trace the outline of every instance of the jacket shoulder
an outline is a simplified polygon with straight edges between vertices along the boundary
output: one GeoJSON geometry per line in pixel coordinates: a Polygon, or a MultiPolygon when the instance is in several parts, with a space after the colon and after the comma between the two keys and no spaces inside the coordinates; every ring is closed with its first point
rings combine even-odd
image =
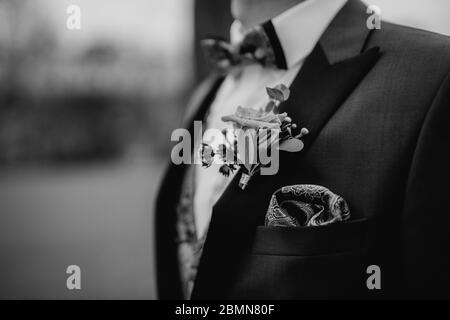
{"type": "Polygon", "coordinates": [[[394,53],[401,55],[405,59],[415,60],[425,66],[439,65],[440,69],[447,72],[450,70],[450,37],[445,35],[410,27],[387,22],[382,22],[381,29],[376,32],[381,46],[394,53]]]}

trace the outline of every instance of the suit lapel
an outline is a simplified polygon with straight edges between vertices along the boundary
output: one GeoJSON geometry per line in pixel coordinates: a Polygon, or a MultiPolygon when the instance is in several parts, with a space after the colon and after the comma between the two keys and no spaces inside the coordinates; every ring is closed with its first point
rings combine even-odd
{"type": "Polygon", "coordinates": [[[306,148],[302,151],[303,155],[311,145],[324,126],[373,66],[379,58],[379,48],[375,47],[353,58],[330,65],[320,43],[308,58],[300,73],[291,85],[291,98],[280,106],[280,110],[287,113],[299,127],[306,127],[310,133],[303,140],[306,148]]]}
{"type": "MultiPolygon", "coordinates": [[[[177,251],[177,247],[175,240],[177,236],[176,229],[176,206],[180,197],[183,178],[186,171],[187,165],[178,165],[171,164],[163,179],[157,199],[156,204],[155,230],[157,242],[156,258],[157,266],[159,299],[182,299],[181,286],[179,274],[177,251]]],[[[186,115],[183,121],[183,128],[188,129],[193,137],[193,122],[196,120],[202,121],[207,110],[214,98],[223,78],[214,76],[205,80],[193,96],[190,103],[187,108],[186,115]]]]}
{"type": "Polygon", "coordinates": [[[183,120],[183,128],[187,128],[188,130],[193,129],[193,121],[203,121],[206,113],[209,107],[213,101],[218,90],[220,86],[224,79],[224,77],[216,74],[214,74],[202,82],[194,94],[190,102],[187,107],[183,120]]]}
{"type": "MultiPolygon", "coordinates": [[[[194,121],[203,121],[206,113],[209,107],[213,101],[220,86],[223,80],[223,77],[217,76],[212,76],[203,82],[194,94],[189,105],[188,106],[183,121],[182,128],[186,129],[190,132],[190,136],[194,138],[194,121]]],[[[167,192],[171,198],[179,196],[179,190],[181,187],[182,178],[186,169],[187,164],[177,165],[171,163],[162,183],[159,197],[167,195],[164,187],[167,186],[167,192]]],[[[195,147],[195,142],[192,138],[192,147],[195,147]]],[[[168,205],[174,205],[173,201],[169,201],[168,205]]]]}
{"type": "Polygon", "coordinates": [[[357,12],[361,15],[359,4],[351,0],[336,18],[319,43],[305,62],[299,74],[291,85],[291,98],[280,107],[287,112],[300,127],[307,127],[311,133],[304,139],[305,149],[299,154],[282,154],[279,173],[274,176],[255,176],[245,191],[238,188],[239,174],[233,180],[228,188],[213,208],[213,213],[192,297],[194,299],[215,299],[226,298],[245,256],[251,249],[256,226],[263,223],[268,204],[271,194],[283,185],[283,177],[288,176],[293,164],[288,163],[303,156],[308,150],[324,126],[375,64],[380,55],[378,47],[360,53],[368,39],[368,32],[364,24],[362,28],[349,25],[346,17],[350,16],[352,22],[361,20],[351,17],[357,12]],[[331,42],[327,40],[344,30],[347,32],[347,37],[351,38],[353,42],[345,43],[344,48],[339,48],[336,41],[331,42]]]}
{"type": "Polygon", "coordinates": [[[338,13],[322,36],[319,43],[307,59],[299,74],[291,85],[291,98],[281,106],[282,110],[287,112],[299,126],[308,128],[310,134],[304,138],[305,146],[304,154],[310,146],[328,121],[375,64],[380,56],[380,47],[375,47],[368,49],[369,41],[374,30],[369,30],[366,25],[366,6],[358,0],[349,0],[342,10],[338,13]]]}

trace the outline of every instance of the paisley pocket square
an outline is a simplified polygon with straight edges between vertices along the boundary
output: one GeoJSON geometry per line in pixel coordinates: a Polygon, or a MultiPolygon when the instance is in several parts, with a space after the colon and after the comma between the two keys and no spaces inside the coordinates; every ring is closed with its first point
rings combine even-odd
{"type": "Polygon", "coordinates": [[[350,217],[350,211],[346,202],[343,198],[324,187],[315,185],[296,185],[284,187],[278,190],[272,195],[267,213],[265,219],[265,227],[299,227],[322,226],[338,222],[347,221],[350,217]]]}

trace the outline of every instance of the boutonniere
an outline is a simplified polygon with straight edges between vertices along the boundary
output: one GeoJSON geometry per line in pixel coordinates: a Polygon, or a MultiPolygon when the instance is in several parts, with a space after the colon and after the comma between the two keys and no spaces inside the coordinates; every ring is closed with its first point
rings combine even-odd
{"type": "Polygon", "coordinates": [[[244,190],[255,173],[261,172],[261,174],[275,174],[278,169],[278,157],[279,151],[294,152],[300,152],[304,147],[301,138],[309,133],[306,128],[301,129],[299,134],[295,135],[293,133],[297,126],[286,112],[279,113],[280,104],[289,99],[290,91],[286,86],[280,84],[273,88],[266,89],[269,100],[266,106],[258,110],[239,106],[234,114],[222,117],[222,121],[233,123],[233,129],[224,131],[225,143],[219,145],[218,149],[214,150],[207,144],[202,144],[202,164],[208,168],[217,156],[222,164],[219,170],[223,175],[228,176],[239,168],[241,172],[239,187],[244,190]],[[267,170],[273,167],[277,170],[267,170]]]}

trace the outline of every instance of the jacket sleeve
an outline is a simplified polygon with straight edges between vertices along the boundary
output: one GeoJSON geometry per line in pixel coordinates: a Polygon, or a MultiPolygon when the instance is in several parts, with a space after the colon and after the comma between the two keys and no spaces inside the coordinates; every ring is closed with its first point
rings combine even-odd
{"type": "Polygon", "coordinates": [[[450,73],[439,89],[435,98],[428,112],[419,136],[408,179],[402,218],[403,264],[405,291],[406,296],[413,298],[450,298],[450,292],[450,73]]]}

